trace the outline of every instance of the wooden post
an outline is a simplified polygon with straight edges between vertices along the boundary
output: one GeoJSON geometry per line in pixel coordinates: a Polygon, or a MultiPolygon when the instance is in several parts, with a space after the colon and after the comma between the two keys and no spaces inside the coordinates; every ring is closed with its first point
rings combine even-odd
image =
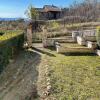
{"type": "Polygon", "coordinates": [[[57,41],[55,44],[56,45],[56,49],[57,53],[59,53],[60,45],[57,41]]]}
{"type": "Polygon", "coordinates": [[[47,47],[47,42],[46,44],[47,36],[47,30],[45,26],[43,26],[42,29],[43,30],[42,39],[43,47],[47,47]]]}
{"type": "Polygon", "coordinates": [[[33,30],[32,23],[30,24],[29,25],[27,29],[27,39],[28,47],[31,47],[32,45],[32,36],[33,30]]]}

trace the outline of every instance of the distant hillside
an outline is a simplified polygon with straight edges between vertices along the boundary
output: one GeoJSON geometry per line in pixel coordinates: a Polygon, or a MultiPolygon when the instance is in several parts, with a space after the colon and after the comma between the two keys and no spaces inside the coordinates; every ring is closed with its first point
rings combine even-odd
{"type": "Polygon", "coordinates": [[[12,21],[17,20],[22,18],[0,18],[0,21],[12,21]]]}

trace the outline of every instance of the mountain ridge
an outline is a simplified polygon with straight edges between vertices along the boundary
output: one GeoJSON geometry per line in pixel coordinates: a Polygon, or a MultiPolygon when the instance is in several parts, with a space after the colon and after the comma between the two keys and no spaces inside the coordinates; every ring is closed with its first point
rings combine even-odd
{"type": "Polygon", "coordinates": [[[0,21],[12,21],[20,19],[26,19],[24,18],[1,18],[0,16],[0,21]]]}

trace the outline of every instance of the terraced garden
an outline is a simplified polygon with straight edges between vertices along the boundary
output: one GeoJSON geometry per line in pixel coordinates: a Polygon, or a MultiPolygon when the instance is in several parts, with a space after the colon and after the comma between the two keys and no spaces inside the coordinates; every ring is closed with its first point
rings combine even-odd
{"type": "MultiPolygon", "coordinates": [[[[65,53],[61,53],[61,54],[56,52],[55,49],[49,48],[43,48],[43,44],[41,43],[36,43],[36,46],[33,42],[33,48],[24,51],[24,50],[20,52],[17,56],[13,57],[13,61],[12,59],[12,55],[14,51],[17,51],[13,48],[17,49],[20,42],[20,38],[22,41],[22,37],[21,37],[15,41],[15,37],[20,35],[22,34],[19,30],[19,32],[14,31],[16,32],[8,32],[1,36],[0,37],[0,42],[7,40],[6,44],[5,46],[5,43],[3,48],[0,52],[2,53],[4,58],[1,64],[1,67],[5,62],[7,66],[8,67],[3,66],[3,71],[0,75],[1,82],[0,85],[0,98],[3,100],[8,100],[8,96],[10,100],[60,100],[99,100],[100,98],[100,57],[89,51],[90,52],[88,52],[84,50],[88,47],[78,45],[78,44],[71,42],[73,43],[60,43],[62,47],[66,48],[65,53]],[[73,53],[72,53],[70,49],[73,49],[71,50],[75,52],[73,53]],[[49,92],[47,91],[48,87],[50,90],[49,92]],[[9,41],[8,40],[12,39],[12,41],[7,42],[9,41]],[[80,54],[80,47],[82,51],[80,54]],[[3,52],[5,48],[6,52],[3,52]],[[47,82],[48,79],[50,83],[47,82]],[[49,87],[48,86],[48,85],[52,87],[51,88],[49,87]],[[10,51],[12,54],[9,54],[10,51]],[[68,52],[66,52],[67,49],[68,52]],[[9,64],[7,63],[10,62],[9,64]]],[[[22,48],[22,43],[21,46],[22,48]]]]}

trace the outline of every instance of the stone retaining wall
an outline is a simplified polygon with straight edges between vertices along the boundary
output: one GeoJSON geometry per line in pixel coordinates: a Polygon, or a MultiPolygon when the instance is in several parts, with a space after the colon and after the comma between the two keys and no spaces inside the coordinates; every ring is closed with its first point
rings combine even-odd
{"type": "Polygon", "coordinates": [[[43,40],[43,47],[50,47],[55,46],[55,41],[51,39],[45,39],[47,40],[43,40]]]}
{"type": "Polygon", "coordinates": [[[86,41],[96,42],[96,36],[87,36],[85,37],[84,37],[86,41]]]}
{"type": "Polygon", "coordinates": [[[53,46],[54,47],[55,46],[55,42],[64,43],[75,43],[75,40],[70,37],[66,38],[48,38],[44,40],[43,41],[43,47],[48,47],[53,46]]]}
{"type": "Polygon", "coordinates": [[[75,40],[77,40],[77,36],[83,37],[86,41],[96,41],[96,30],[84,30],[82,31],[73,31],[72,34],[72,38],[75,40]]]}

